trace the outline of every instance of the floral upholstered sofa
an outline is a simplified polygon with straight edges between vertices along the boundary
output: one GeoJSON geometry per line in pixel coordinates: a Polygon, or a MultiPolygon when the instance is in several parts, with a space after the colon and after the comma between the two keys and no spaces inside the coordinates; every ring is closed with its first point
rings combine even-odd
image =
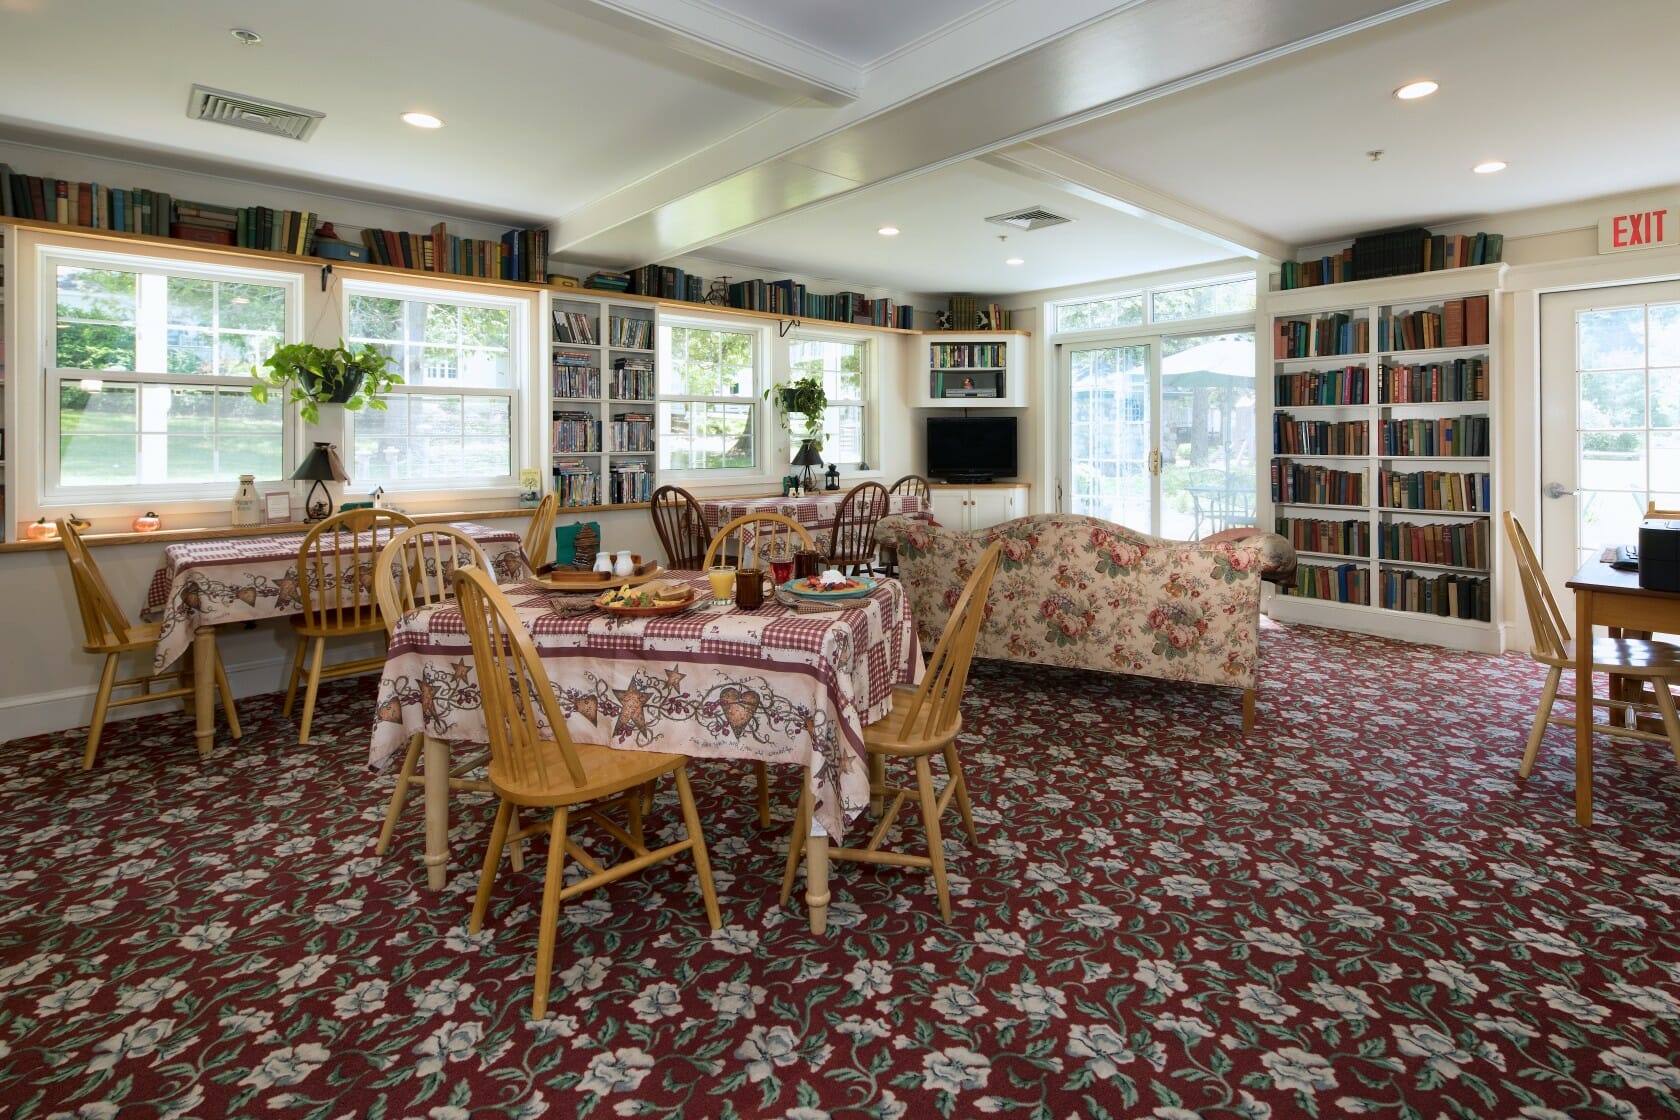
{"type": "Polygon", "coordinates": [[[970,533],[902,517],[885,517],[877,527],[877,540],[897,546],[899,567],[924,648],[932,649],[975,562],[993,541],[1003,541],[1002,562],[990,594],[975,651],[977,657],[1098,670],[1243,689],[1244,732],[1252,729],[1257,680],[1262,548],[1258,540],[1202,544],[1151,537],[1110,522],[1083,515],[1051,514],[1021,518],[970,533]]]}

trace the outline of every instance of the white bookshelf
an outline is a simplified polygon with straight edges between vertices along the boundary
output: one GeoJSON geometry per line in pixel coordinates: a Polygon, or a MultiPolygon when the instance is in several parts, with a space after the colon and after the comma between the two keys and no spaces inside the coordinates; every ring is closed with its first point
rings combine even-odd
{"type": "Polygon", "coordinates": [[[656,485],[656,312],[653,303],[613,300],[609,295],[578,289],[551,290],[549,301],[550,372],[549,486],[559,494],[562,507],[645,503],[656,485]]]}
{"type": "Polygon", "coordinates": [[[909,404],[913,407],[960,408],[1026,407],[1025,369],[1029,334],[1021,331],[970,332],[925,332],[916,339],[918,354],[910,381],[909,404]]]}
{"type": "Polygon", "coordinates": [[[1271,470],[1261,486],[1260,520],[1296,543],[1301,572],[1293,589],[1269,597],[1269,613],[1281,621],[1315,624],[1464,649],[1497,652],[1503,645],[1498,625],[1500,484],[1497,412],[1498,299],[1503,263],[1267,293],[1263,312],[1273,356],[1260,391],[1263,421],[1260,436],[1271,470]],[[1474,343],[1441,334],[1409,338],[1391,326],[1399,318],[1420,327],[1425,316],[1449,317],[1456,302],[1474,323],[1476,300],[1486,300],[1486,330],[1474,343]],[[1278,352],[1280,324],[1310,339],[1305,353],[1278,352]],[[1402,497],[1394,492],[1401,479],[1410,483],[1402,497]]]}

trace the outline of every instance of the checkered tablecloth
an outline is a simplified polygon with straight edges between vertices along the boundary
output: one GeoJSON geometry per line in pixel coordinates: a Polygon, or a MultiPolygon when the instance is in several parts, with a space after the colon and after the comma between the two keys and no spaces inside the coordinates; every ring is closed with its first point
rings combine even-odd
{"type": "MultiPolygon", "coordinates": [[[[162,672],[186,651],[199,627],[291,615],[302,610],[296,563],[304,532],[172,543],[166,547],[164,563],[154,573],[140,617],[162,623],[153,671],[162,672]]],[[[523,556],[521,535],[513,530],[474,523],[455,523],[480,544],[500,582],[529,575],[523,556]]]]}
{"type": "MultiPolygon", "coordinates": [[[[862,727],[889,714],[893,685],[918,682],[924,669],[912,617],[900,583],[885,579],[851,611],[803,615],[769,600],[755,612],[711,602],[701,573],[672,572],[669,578],[690,581],[703,601],[679,614],[632,619],[596,609],[578,613],[539,583],[516,583],[507,588],[555,686],[571,737],[623,748],[802,765],[809,772],[818,820],[836,837],[869,800],[862,727]]],[[[463,619],[452,601],[422,608],[401,620],[393,634],[380,687],[369,765],[383,769],[419,730],[448,741],[482,743],[486,737],[479,686],[463,619]]]]}
{"type": "MultiPolygon", "coordinates": [[[[835,525],[844,491],[827,491],[798,498],[709,499],[700,501],[700,505],[705,518],[708,538],[714,536],[723,525],[737,517],[752,513],[778,513],[790,517],[804,527],[824,546],[835,525]]],[[[914,515],[929,512],[926,503],[917,495],[891,494],[889,498],[888,514],[914,515]]]]}

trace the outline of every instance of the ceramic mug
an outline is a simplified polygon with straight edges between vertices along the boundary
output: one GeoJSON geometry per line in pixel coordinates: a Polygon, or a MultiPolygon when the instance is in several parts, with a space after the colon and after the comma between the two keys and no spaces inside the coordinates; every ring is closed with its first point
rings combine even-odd
{"type": "Polygon", "coordinates": [[[734,591],[736,606],[743,610],[754,610],[763,605],[763,586],[765,575],[764,570],[759,568],[741,568],[737,571],[734,591]]]}

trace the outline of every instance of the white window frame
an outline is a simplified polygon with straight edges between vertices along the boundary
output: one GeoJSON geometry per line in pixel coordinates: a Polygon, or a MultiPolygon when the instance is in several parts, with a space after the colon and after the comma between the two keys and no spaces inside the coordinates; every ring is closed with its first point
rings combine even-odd
{"type": "MultiPolygon", "coordinates": [[[[111,508],[152,503],[191,502],[230,497],[236,477],[200,483],[162,484],[111,484],[98,489],[63,486],[60,476],[61,425],[58,403],[63,382],[94,379],[140,385],[163,385],[186,388],[248,388],[255,383],[254,377],[193,377],[165,372],[108,371],[110,378],[91,377],[99,372],[53,366],[57,356],[57,273],[60,266],[158,275],[191,279],[272,285],[285,290],[282,343],[298,341],[303,313],[303,279],[298,273],[200,264],[183,260],[43,245],[38,250],[37,282],[41,307],[43,474],[41,489],[41,508],[104,511],[111,508]]],[[[281,450],[282,477],[288,477],[296,464],[295,420],[282,405],[281,450]]]]}
{"type": "MultiPolygon", "coordinates": [[[[670,328],[744,334],[753,338],[752,385],[747,396],[700,396],[666,393],[662,389],[657,393],[656,408],[671,401],[732,404],[747,403],[753,408],[754,466],[671,470],[661,466],[658,451],[651,453],[658,482],[677,481],[724,484],[759,483],[781,475],[772,474],[775,444],[773,406],[764,400],[763,394],[769,383],[770,336],[767,327],[730,320],[660,315],[656,324],[656,384],[662,385],[664,376],[671,368],[670,328]]],[[[656,440],[661,438],[656,422],[656,440]]]]}
{"type": "MultiPolygon", "coordinates": [[[[856,406],[861,409],[859,441],[862,460],[840,461],[827,457],[828,445],[825,441],[825,462],[834,464],[848,475],[857,474],[860,462],[867,462],[878,433],[879,383],[877,372],[880,357],[876,337],[803,329],[791,333],[786,340],[784,359],[789,378],[794,377],[792,351],[793,344],[799,342],[831,343],[861,347],[863,355],[860,379],[862,396],[858,398],[831,398],[828,402],[829,407],[856,406]]],[[[791,439],[786,454],[789,464],[798,444],[798,439],[791,439]]],[[[873,451],[879,461],[880,448],[873,451]]]]}
{"type": "MultiPolygon", "coordinates": [[[[532,395],[526,390],[531,363],[532,301],[525,297],[495,296],[484,291],[345,279],[340,306],[341,321],[349,330],[351,297],[356,296],[490,308],[509,311],[509,384],[504,389],[435,384],[407,384],[393,387],[384,395],[388,398],[438,396],[502,398],[508,401],[510,453],[509,472],[496,476],[442,476],[419,479],[381,481],[377,484],[390,492],[418,498],[462,490],[489,491],[517,491],[520,466],[524,461],[528,424],[525,408],[532,395]]],[[[358,413],[346,412],[342,440],[350,465],[354,462],[358,413]]],[[[356,348],[363,343],[346,335],[346,344],[356,348]]],[[[545,411],[548,403],[544,393],[538,403],[545,411]]],[[[372,481],[352,478],[356,486],[372,481]]]]}

